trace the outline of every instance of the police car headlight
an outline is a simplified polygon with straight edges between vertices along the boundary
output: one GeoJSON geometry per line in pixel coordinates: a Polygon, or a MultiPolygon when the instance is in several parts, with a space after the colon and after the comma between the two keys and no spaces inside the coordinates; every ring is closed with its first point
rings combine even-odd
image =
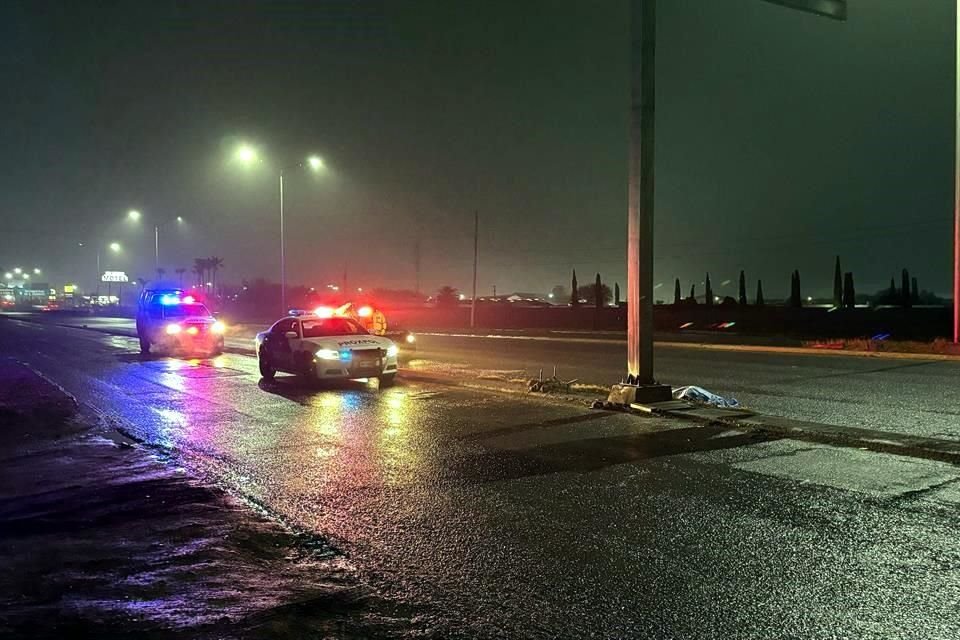
{"type": "Polygon", "coordinates": [[[165,329],[166,334],[171,335],[175,335],[181,333],[182,327],[178,324],[168,324],[165,329]]]}
{"type": "Polygon", "coordinates": [[[220,321],[217,321],[212,324],[211,328],[211,332],[218,334],[223,334],[226,328],[224,323],[220,321]]]}
{"type": "Polygon", "coordinates": [[[326,360],[340,360],[340,355],[337,350],[329,349],[320,349],[315,352],[315,356],[319,359],[326,360]]]}
{"type": "Polygon", "coordinates": [[[397,356],[399,352],[399,348],[396,345],[392,345],[387,348],[386,353],[387,357],[392,357],[397,356]]]}

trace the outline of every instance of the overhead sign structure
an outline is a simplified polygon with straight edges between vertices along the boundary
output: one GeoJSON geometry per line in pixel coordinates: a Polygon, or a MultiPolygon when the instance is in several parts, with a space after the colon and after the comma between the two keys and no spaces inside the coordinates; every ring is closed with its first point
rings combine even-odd
{"type": "Polygon", "coordinates": [[[101,278],[101,282],[108,283],[128,283],[129,281],[127,274],[122,271],[105,271],[101,278]]]}

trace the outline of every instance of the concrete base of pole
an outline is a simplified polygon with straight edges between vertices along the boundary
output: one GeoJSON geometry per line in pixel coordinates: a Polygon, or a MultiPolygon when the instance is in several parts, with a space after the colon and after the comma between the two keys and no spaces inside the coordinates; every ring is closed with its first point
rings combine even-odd
{"type": "Polygon", "coordinates": [[[671,386],[660,384],[638,385],[621,383],[612,386],[607,399],[607,403],[618,405],[629,406],[636,403],[643,404],[649,404],[659,402],[664,402],[673,400],[671,386]]]}

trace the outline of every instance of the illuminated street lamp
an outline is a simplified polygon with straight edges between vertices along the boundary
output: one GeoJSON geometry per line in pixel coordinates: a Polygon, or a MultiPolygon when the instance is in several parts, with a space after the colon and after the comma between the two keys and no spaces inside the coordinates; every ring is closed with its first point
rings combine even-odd
{"type": "Polygon", "coordinates": [[[19,267],[18,267],[14,269],[14,273],[18,275],[22,274],[23,273],[23,269],[19,267]]]}
{"type": "MultiPolygon", "coordinates": [[[[316,174],[325,168],[324,160],[318,155],[310,155],[306,159],[286,168],[281,168],[278,173],[279,185],[279,215],[281,290],[281,310],[285,313],[287,309],[285,300],[286,288],[285,244],[284,221],[284,171],[306,166],[316,174]]],[[[234,159],[241,164],[248,167],[261,162],[261,157],[255,147],[244,142],[236,148],[233,155],[234,159]]]]}
{"type": "Polygon", "coordinates": [[[9,280],[13,278],[13,274],[10,272],[6,272],[4,278],[5,276],[5,279],[9,280]]]}
{"type": "MultiPolygon", "coordinates": [[[[166,222],[158,223],[154,224],[155,238],[155,268],[159,268],[159,231],[161,226],[165,226],[170,222],[175,222],[181,225],[184,221],[183,217],[178,215],[174,218],[166,222]]],[[[139,222],[142,216],[141,211],[133,209],[128,212],[128,219],[134,222],[139,222]]]]}
{"type": "Polygon", "coordinates": [[[33,272],[36,275],[40,275],[41,273],[41,269],[37,268],[35,268],[34,267],[33,272]]]}

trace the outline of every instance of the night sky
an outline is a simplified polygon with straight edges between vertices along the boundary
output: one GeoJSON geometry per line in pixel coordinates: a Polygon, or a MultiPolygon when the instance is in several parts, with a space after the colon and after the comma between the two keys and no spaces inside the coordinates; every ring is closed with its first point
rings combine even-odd
{"type": "MultiPolygon", "coordinates": [[[[4,89],[0,109],[0,268],[42,266],[55,286],[74,279],[89,285],[96,267],[92,246],[119,240],[125,251],[105,265],[149,278],[153,270],[152,224],[182,215],[190,223],[183,230],[171,225],[161,231],[161,264],[170,272],[200,256],[222,256],[226,281],[263,276],[278,279],[276,171],[287,164],[288,281],[316,286],[340,279],[345,266],[351,286],[413,288],[413,245],[421,237],[424,291],[446,284],[470,291],[473,210],[481,212],[480,292],[541,291],[569,282],[571,266],[585,283],[597,272],[624,285],[625,259],[629,10],[625,1],[356,2],[8,2],[0,5],[0,70],[4,89]],[[239,140],[254,142],[269,162],[247,171],[228,161],[239,140]],[[322,155],[331,170],[317,177],[294,166],[312,152],[322,155]],[[139,229],[123,219],[130,207],[144,212],[139,229]]],[[[753,0],[660,0],[658,29],[657,262],[658,297],[670,299],[673,278],[700,283],[708,269],[717,294],[734,293],[741,267],[752,284],[761,276],[768,299],[788,294],[790,271],[801,271],[805,294],[829,294],[837,252],[863,292],[879,289],[907,266],[924,287],[946,294],[950,286],[953,140],[953,1],[851,0],[849,20],[842,24],[753,0]]]]}

